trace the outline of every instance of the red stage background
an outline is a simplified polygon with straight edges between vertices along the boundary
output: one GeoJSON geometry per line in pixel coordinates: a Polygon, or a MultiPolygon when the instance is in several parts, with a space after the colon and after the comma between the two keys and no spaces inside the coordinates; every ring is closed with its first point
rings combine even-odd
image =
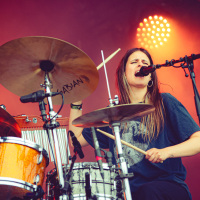
{"type": "MultiPolygon", "coordinates": [[[[149,50],[152,54],[155,64],[162,64],[166,60],[177,59],[193,53],[200,54],[200,2],[196,0],[110,0],[104,0],[100,1],[94,0],[83,1],[77,0],[70,1],[66,0],[5,0],[0,2],[0,45],[14,39],[29,36],[46,36],[61,39],[76,46],[86,53],[94,62],[97,66],[102,62],[101,55],[101,50],[105,51],[103,56],[107,57],[119,48],[121,48],[120,52],[106,64],[111,91],[112,99],[116,93],[115,88],[115,70],[123,54],[131,47],[139,46],[136,37],[136,32],[139,22],[150,15],[161,15],[169,19],[171,26],[171,36],[168,42],[161,48],[149,50]]],[[[171,67],[158,69],[157,71],[160,83],[161,92],[169,92],[182,102],[197,123],[199,123],[195,108],[193,87],[190,77],[186,78],[184,72],[181,68],[176,69],[171,67]]],[[[0,85],[0,104],[4,104],[11,115],[14,116],[22,114],[31,115],[40,115],[38,104],[29,103],[24,105],[19,101],[19,97],[7,90],[4,86],[0,85]]],[[[105,108],[108,104],[108,95],[103,67],[99,71],[99,83],[97,89],[90,96],[83,100],[83,113],[91,112],[96,109],[105,108]]],[[[188,171],[186,182],[189,186],[191,192],[194,200],[200,200],[199,188],[200,174],[200,155],[195,156],[182,159],[188,171]]],[[[77,159],[77,162],[94,162],[94,152],[89,146],[84,149],[85,156],[84,160],[77,159]]],[[[196,77],[197,88],[200,89],[200,60],[194,61],[194,70],[196,77]]],[[[65,105],[61,112],[63,117],[69,117],[69,105],[65,105]]],[[[55,105],[53,109],[58,110],[59,105],[55,105]]],[[[46,171],[53,167],[52,163],[46,171]]],[[[38,91],[41,86],[38,85],[38,91]]],[[[23,80],[19,81],[23,84],[23,80]]]]}

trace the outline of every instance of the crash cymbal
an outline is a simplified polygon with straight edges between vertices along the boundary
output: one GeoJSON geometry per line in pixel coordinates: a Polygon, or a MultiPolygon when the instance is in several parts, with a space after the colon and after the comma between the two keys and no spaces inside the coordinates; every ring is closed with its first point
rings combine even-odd
{"type": "MultiPolygon", "coordinates": [[[[6,43],[0,46],[0,83],[11,92],[19,96],[23,96],[42,89],[39,85],[44,83],[44,79],[45,71],[41,69],[48,68],[44,70],[49,71],[49,78],[53,85],[52,92],[63,92],[66,104],[81,100],[88,96],[96,89],[99,78],[98,72],[94,63],[83,51],[69,43],[55,38],[40,36],[35,36],[31,37],[26,37],[13,40],[6,43]]],[[[53,104],[61,104],[61,96],[52,97],[53,104]]]]}
{"type": "Polygon", "coordinates": [[[20,128],[18,124],[12,116],[5,110],[1,108],[0,109],[0,137],[14,136],[15,137],[21,137],[21,132],[20,128]]]}
{"type": "Polygon", "coordinates": [[[155,109],[153,105],[147,104],[123,104],[121,105],[117,105],[112,107],[108,107],[91,112],[83,115],[75,119],[75,120],[71,123],[77,127],[85,127],[83,128],[92,127],[101,127],[110,125],[115,122],[124,122],[141,117],[146,115],[154,111],[155,109]]]}

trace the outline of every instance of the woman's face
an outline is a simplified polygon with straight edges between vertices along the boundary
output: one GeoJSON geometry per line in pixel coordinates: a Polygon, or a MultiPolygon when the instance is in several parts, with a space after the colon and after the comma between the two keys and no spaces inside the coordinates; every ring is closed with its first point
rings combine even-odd
{"type": "Polygon", "coordinates": [[[142,88],[147,87],[148,83],[149,82],[151,78],[151,74],[147,75],[149,76],[140,77],[136,77],[135,74],[139,71],[142,66],[148,66],[150,65],[150,61],[146,54],[140,51],[135,51],[137,52],[132,53],[129,57],[127,61],[126,66],[125,75],[129,84],[133,89],[133,87],[138,88],[142,88]]]}

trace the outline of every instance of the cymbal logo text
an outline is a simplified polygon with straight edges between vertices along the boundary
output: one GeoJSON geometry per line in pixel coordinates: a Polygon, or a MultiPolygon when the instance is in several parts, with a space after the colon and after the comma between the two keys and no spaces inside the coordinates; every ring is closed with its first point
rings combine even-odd
{"type": "Polygon", "coordinates": [[[71,91],[77,86],[82,86],[80,85],[84,83],[82,79],[79,77],[79,79],[75,80],[74,80],[70,83],[68,83],[62,86],[62,90],[60,91],[59,90],[58,88],[57,91],[57,92],[61,92],[64,94],[67,92],[67,93],[71,93],[69,92],[71,91]]]}

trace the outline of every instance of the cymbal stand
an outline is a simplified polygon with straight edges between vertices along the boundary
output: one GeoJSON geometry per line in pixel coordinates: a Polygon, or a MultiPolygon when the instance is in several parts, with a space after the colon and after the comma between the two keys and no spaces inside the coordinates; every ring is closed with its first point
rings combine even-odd
{"type": "MultiPolygon", "coordinates": [[[[120,122],[113,122],[111,123],[110,123],[113,128],[113,131],[115,135],[116,139],[116,144],[119,160],[119,164],[122,171],[122,175],[121,175],[124,180],[125,192],[125,196],[127,200],[132,200],[130,188],[128,177],[129,177],[127,165],[123,156],[122,146],[121,143],[119,127],[120,127],[120,122]]],[[[109,105],[110,107],[114,106],[114,105],[119,103],[117,94],[116,96],[115,94],[115,98],[116,99],[112,100],[110,90],[107,74],[104,58],[103,50],[101,50],[102,58],[104,66],[104,68],[106,79],[108,92],[110,105],[109,105]]]]}
{"type": "MultiPolygon", "coordinates": [[[[59,123],[57,122],[56,121],[55,113],[53,110],[52,98],[50,97],[51,96],[47,97],[49,109],[49,112],[50,124],[45,124],[45,130],[46,128],[48,135],[49,133],[49,131],[52,130],[54,141],[55,146],[55,150],[56,156],[55,155],[56,164],[56,168],[59,182],[60,188],[61,189],[65,188],[64,187],[64,178],[62,166],[61,160],[61,156],[60,153],[58,140],[56,128],[59,127],[59,123]]],[[[49,79],[48,73],[49,72],[45,71],[45,78],[44,85],[41,85],[45,88],[45,92],[48,94],[50,94],[52,85],[49,79]]]]}
{"type": "Polygon", "coordinates": [[[126,200],[132,200],[130,188],[128,177],[130,177],[128,173],[128,169],[127,164],[124,158],[122,148],[120,136],[120,131],[119,126],[120,128],[120,122],[115,122],[110,125],[113,127],[113,131],[115,135],[116,141],[115,139],[116,143],[116,146],[118,154],[118,160],[122,173],[121,177],[123,178],[121,179],[124,179],[125,194],[126,200]]]}

